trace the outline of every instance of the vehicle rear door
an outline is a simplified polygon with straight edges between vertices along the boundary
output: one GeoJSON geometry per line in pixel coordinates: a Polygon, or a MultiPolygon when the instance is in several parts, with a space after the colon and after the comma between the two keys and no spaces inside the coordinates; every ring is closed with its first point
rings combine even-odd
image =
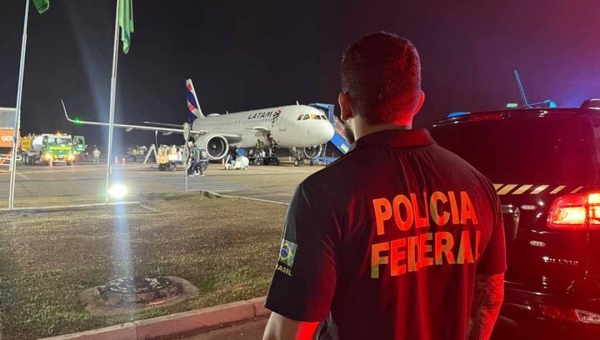
{"type": "MultiPolygon", "coordinates": [[[[505,228],[508,266],[506,280],[527,289],[551,293],[564,293],[577,281],[585,277],[588,267],[590,247],[588,242],[589,230],[585,228],[551,228],[548,223],[549,211],[557,199],[593,191],[598,180],[598,162],[593,131],[589,117],[572,114],[529,115],[522,117],[485,119],[438,126],[432,129],[432,136],[440,145],[461,156],[493,182],[501,201],[505,228]]],[[[569,213],[568,209],[563,209],[561,214],[569,213]]]]}

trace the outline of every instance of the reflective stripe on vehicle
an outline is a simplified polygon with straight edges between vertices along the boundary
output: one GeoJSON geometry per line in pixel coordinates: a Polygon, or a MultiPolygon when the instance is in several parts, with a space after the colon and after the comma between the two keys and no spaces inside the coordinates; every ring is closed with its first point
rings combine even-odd
{"type": "Polygon", "coordinates": [[[578,187],[572,191],[571,190],[571,194],[574,194],[578,192],[582,189],[583,189],[583,186],[580,186],[578,187]]]}
{"type": "Polygon", "coordinates": [[[503,195],[507,194],[513,189],[519,185],[513,184],[508,184],[502,188],[496,193],[499,195],[503,195]]]}
{"type": "Polygon", "coordinates": [[[527,185],[523,185],[516,190],[511,194],[515,195],[518,195],[523,193],[533,186],[528,184],[527,185]]]}
{"type": "Polygon", "coordinates": [[[541,185],[531,192],[532,196],[533,195],[539,194],[545,190],[550,186],[548,185],[541,185]]]}
{"type": "MultiPolygon", "coordinates": [[[[548,194],[558,194],[568,186],[564,185],[552,186],[548,185],[518,184],[493,184],[496,191],[498,195],[516,195],[527,194],[536,195],[544,192],[549,188],[553,189],[548,194]]],[[[572,188],[574,189],[568,193],[574,194],[582,190],[585,186],[579,186],[572,188]]]]}

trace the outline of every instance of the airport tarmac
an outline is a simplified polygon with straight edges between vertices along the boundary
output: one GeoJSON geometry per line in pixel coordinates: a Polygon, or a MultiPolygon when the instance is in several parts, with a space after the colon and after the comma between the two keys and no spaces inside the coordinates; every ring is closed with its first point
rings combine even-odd
{"type": "MultiPolygon", "coordinates": [[[[283,164],[279,166],[252,166],[247,170],[224,170],[221,164],[211,163],[204,177],[198,176],[188,177],[188,191],[211,191],[223,194],[270,200],[286,203],[290,201],[296,186],[309,175],[323,168],[323,166],[306,166],[295,167],[291,164],[283,164]]],[[[61,198],[61,202],[72,197],[74,201],[85,198],[102,202],[107,168],[105,163],[100,165],[87,162],[69,166],[57,164],[52,167],[39,165],[29,166],[18,164],[16,174],[15,197],[15,207],[28,200],[44,201],[45,205],[54,205],[52,198],[61,198]],[[45,203],[44,197],[50,198],[45,203]]],[[[176,171],[159,171],[156,164],[131,163],[123,165],[112,165],[112,176],[114,182],[122,183],[128,188],[130,199],[134,200],[153,193],[184,193],[185,175],[182,167],[176,171]]],[[[3,171],[0,175],[0,202],[7,202],[9,194],[9,185],[10,173],[3,171]]]]}

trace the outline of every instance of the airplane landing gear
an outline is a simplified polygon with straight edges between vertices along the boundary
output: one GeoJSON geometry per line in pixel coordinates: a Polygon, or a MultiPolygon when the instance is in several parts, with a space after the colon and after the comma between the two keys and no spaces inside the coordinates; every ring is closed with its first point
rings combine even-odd
{"type": "Polygon", "coordinates": [[[304,164],[304,161],[302,157],[302,153],[301,149],[294,148],[295,155],[294,166],[299,166],[302,164],[304,164]]]}

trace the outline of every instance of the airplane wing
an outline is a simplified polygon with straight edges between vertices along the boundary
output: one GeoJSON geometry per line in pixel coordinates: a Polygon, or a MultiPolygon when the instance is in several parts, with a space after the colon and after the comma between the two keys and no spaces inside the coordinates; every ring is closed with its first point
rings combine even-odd
{"type": "MultiPolygon", "coordinates": [[[[128,132],[132,130],[153,131],[162,132],[166,134],[170,134],[174,133],[183,134],[183,127],[179,128],[169,127],[149,126],[137,125],[120,124],[114,123],[112,127],[123,128],[128,132]]],[[[64,101],[61,100],[66,119],[70,122],[77,124],[91,125],[102,126],[107,126],[111,125],[108,123],[92,121],[86,121],[78,119],[76,120],[69,117],[65,106],[64,101]]],[[[226,138],[237,139],[241,136],[237,134],[229,134],[215,133],[226,138]]],[[[210,132],[206,130],[193,130],[189,133],[203,135],[210,132]]]]}
{"type": "Polygon", "coordinates": [[[147,124],[157,126],[168,127],[179,128],[183,125],[179,124],[175,124],[156,122],[148,121],[144,121],[143,124],[147,124]]]}

